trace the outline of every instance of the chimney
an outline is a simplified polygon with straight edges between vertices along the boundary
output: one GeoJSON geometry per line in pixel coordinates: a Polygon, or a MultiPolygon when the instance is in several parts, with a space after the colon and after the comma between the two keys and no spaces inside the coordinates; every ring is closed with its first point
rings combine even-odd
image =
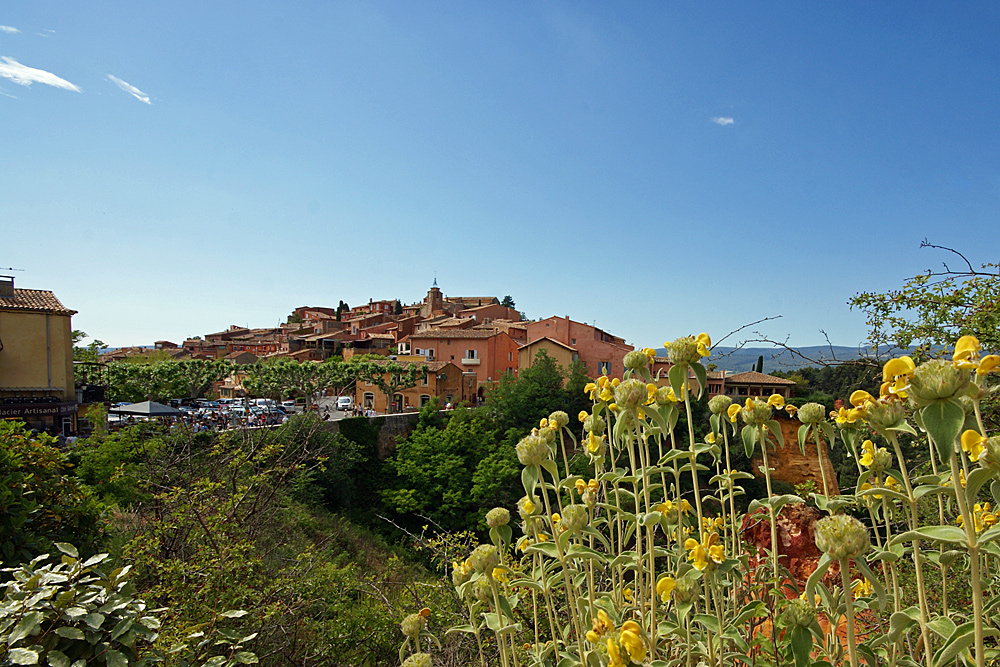
{"type": "Polygon", "coordinates": [[[14,297],[14,276],[0,276],[0,297],[14,297]]]}

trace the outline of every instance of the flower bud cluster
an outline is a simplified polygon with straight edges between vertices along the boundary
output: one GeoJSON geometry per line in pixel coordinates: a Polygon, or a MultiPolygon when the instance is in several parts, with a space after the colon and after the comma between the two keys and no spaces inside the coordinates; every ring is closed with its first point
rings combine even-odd
{"type": "Polygon", "coordinates": [[[742,418],[745,423],[752,426],[761,426],[772,418],[772,408],[768,403],[755,399],[747,399],[746,403],[741,411],[742,418]]]}
{"type": "Polygon", "coordinates": [[[935,359],[924,363],[915,369],[911,378],[907,394],[912,403],[917,407],[924,407],[938,400],[945,400],[963,394],[970,384],[969,374],[948,361],[939,359],[935,359]]]}
{"type": "Polygon", "coordinates": [[[905,413],[903,405],[898,400],[881,400],[867,404],[867,409],[865,419],[874,429],[886,429],[895,426],[904,419],[905,413]]]}
{"type": "Polygon", "coordinates": [[[782,619],[786,627],[807,627],[812,624],[816,617],[815,608],[807,600],[800,598],[795,598],[789,601],[782,613],[782,619]]]}
{"type": "Polygon", "coordinates": [[[551,451],[545,438],[538,434],[537,429],[521,440],[516,446],[516,453],[521,464],[527,466],[537,466],[551,458],[551,451]]]}
{"type": "Polygon", "coordinates": [[[474,550],[470,555],[469,560],[473,569],[479,573],[484,573],[488,571],[492,571],[499,561],[497,550],[495,546],[491,544],[489,545],[481,545],[474,550]]]}
{"type": "Polygon", "coordinates": [[[495,528],[506,525],[510,522],[510,513],[506,508],[496,507],[487,512],[485,519],[488,527],[495,528]]]}
{"type": "Polygon", "coordinates": [[[589,522],[589,510],[585,505],[577,504],[572,504],[564,507],[560,524],[560,528],[572,534],[580,532],[589,522]]]}
{"type": "Polygon", "coordinates": [[[415,640],[426,627],[426,618],[422,615],[418,613],[412,613],[405,617],[400,626],[402,633],[407,637],[415,640]]]}
{"type": "Polygon", "coordinates": [[[606,423],[603,418],[599,416],[588,415],[583,422],[583,427],[585,432],[594,434],[599,436],[605,432],[606,428],[606,423]]]}
{"type": "Polygon", "coordinates": [[[834,515],[819,520],[814,524],[815,542],[818,548],[837,560],[845,558],[851,559],[856,558],[866,552],[870,546],[870,542],[867,528],[859,520],[847,515],[834,515]]]}
{"type": "Polygon", "coordinates": [[[671,341],[667,347],[668,358],[672,364],[690,364],[697,363],[701,357],[695,337],[691,336],[686,336],[671,341]]]}
{"type": "Polygon", "coordinates": [[[615,403],[619,406],[627,408],[636,408],[645,402],[648,394],[646,384],[639,380],[632,378],[622,382],[615,388],[614,393],[615,403]]]}
{"type": "Polygon", "coordinates": [[[632,370],[637,370],[645,367],[649,363],[649,358],[642,350],[635,350],[626,354],[623,361],[625,368],[632,370]]]}
{"type": "Polygon", "coordinates": [[[732,399],[725,395],[720,394],[709,400],[708,405],[709,408],[712,413],[717,415],[726,413],[729,407],[732,403],[732,399]]]}
{"type": "Polygon", "coordinates": [[[402,663],[402,667],[432,667],[432,660],[430,654],[420,652],[412,654],[402,663]]]}
{"type": "Polygon", "coordinates": [[[824,406],[818,403],[810,402],[801,406],[796,414],[797,417],[802,424],[815,425],[825,420],[826,416],[826,410],[824,406]]]}
{"type": "Polygon", "coordinates": [[[569,423],[570,419],[568,414],[563,411],[554,411],[549,415],[548,420],[550,425],[555,424],[557,430],[566,427],[569,423]]]}

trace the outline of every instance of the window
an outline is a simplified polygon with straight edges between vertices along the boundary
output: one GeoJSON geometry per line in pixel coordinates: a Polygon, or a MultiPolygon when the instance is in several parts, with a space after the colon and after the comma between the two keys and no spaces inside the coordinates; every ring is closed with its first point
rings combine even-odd
{"type": "Polygon", "coordinates": [[[508,352],[508,361],[513,361],[513,352],[508,352]]]}
{"type": "Polygon", "coordinates": [[[473,359],[477,358],[477,351],[475,350],[467,350],[466,349],[464,358],[469,359],[473,359]]]}
{"type": "Polygon", "coordinates": [[[430,400],[430,396],[425,394],[421,394],[419,397],[419,406],[422,407],[426,406],[426,405],[430,400]]]}
{"type": "Polygon", "coordinates": [[[374,393],[370,392],[365,392],[363,395],[363,406],[366,408],[374,408],[374,393]]]}
{"type": "Polygon", "coordinates": [[[428,376],[424,376],[421,381],[421,386],[428,386],[429,381],[428,376]]]}
{"type": "Polygon", "coordinates": [[[574,338],[571,339],[571,344],[575,346],[577,343],[576,339],[574,338]]]}
{"type": "Polygon", "coordinates": [[[601,361],[599,363],[598,370],[600,374],[610,374],[610,361],[601,361]]]}

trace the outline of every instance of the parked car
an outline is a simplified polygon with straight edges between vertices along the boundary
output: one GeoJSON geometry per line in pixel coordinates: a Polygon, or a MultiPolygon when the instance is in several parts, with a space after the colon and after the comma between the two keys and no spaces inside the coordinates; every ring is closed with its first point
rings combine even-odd
{"type": "Polygon", "coordinates": [[[289,400],[282,401],[281,406],[286,412],[290,412],[294,410],[296,406],[295,400],[289,400]]]}
{"type": "Polygon", "coordinates": [[[350,410],[353,406],[353,401],[352,397],[348,396],[341,396],[337,398],[336,405],[337,409],[341,411],[350,410]]]}

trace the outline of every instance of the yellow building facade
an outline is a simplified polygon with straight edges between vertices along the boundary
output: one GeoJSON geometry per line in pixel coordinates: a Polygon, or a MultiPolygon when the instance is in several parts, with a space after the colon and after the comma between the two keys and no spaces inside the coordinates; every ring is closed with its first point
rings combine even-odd
{"type": "Polygon", "coordinates": [[[74,383],[71,316],[76,312],[65,307],[51,291],[15,288],[13,278],[0,276],[0,418],[21,419],[37,430],[68,434],[75,430],[76,396],[74,383]]]}

